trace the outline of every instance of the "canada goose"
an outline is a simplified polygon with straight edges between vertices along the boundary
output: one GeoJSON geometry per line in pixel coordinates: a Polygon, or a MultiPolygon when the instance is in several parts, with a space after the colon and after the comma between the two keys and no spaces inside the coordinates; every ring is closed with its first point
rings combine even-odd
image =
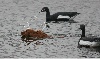
{"type": "Polygon", "coordinates": [[[79,14],[81,13],[73,12],[58,12],[52,15],[50,15],[50,12],[48,7],[43,7],[41,11],[42,12],[46,12],[46,22],[50,22],[53,21],[57,22],[58,21],[69,21],[71,19],[72,20],[79,14]]]}
{"type": "Polygon", "coordinates": [[[100,37],[92,36],[87,36],[89,37],[85,36],[85,25],[83,24],[79,26],[81,27],[80,28],[78,28],[82,30],[82,34],[80,40],[79,38],[78,47],[86,46],[84,47],[95,47],[100,46],[100,37]]]}

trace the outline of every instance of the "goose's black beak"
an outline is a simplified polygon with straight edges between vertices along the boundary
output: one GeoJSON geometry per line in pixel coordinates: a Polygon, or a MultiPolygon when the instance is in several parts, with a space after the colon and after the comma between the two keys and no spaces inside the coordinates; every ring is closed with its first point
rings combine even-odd
{"type": "Polygon", "coordinates": [[[82,28],[77,28],[80,29],[82,28]]]}
{"type": "Polygon", "coordinates": [[[45,11],[42,10],[38,13],[43,12],[45,11]]]}
{"type": "Polygon", "coordinates": [[[79,31],[83,29],[79,28],[77,30],[79,31]]]}
{"type": "Polygon", "coordinates": [[[78,30],[81,30],[81,28],[78,28],[78,30]]]}
{"type": "Polygon", "coordinates": [[[77,13],[78,15],[82,13],[77,13]]]}
{"type": "Polygon", "coordinates": [[[41,10],[41,12],[44,12],[44,10],[41,10]]]}

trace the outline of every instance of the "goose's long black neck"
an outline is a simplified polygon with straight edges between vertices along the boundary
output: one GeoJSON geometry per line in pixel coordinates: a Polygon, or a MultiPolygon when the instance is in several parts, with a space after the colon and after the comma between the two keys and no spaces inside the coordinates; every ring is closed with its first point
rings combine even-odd
{"type": "Polygon", "coordinates": [[[82,33],[81,37],[85,37],[85,28],[82,29],[82,33]]]}
{"type": "Polygon", "coordinates": [[[48,10],[46,13],[46,17],[50,17],[50,12],[48,10]]]}
{"type": "Polygon", "coordinates": [[[49,11],[50,10],[46,11],[46,22],[50,20],[50,12],[49,11]]]}

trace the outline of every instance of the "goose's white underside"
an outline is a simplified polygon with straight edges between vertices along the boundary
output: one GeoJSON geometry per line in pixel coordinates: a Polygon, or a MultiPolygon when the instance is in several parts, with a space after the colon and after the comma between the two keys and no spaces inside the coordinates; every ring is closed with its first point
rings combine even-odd
{"type": "Polygon", "coordinates": [[[69,19],[70,17],[69,16],[65,16],[59,15],[57,19],[64,18],[65,18],[69,19]]]}
{"type": "Polygon", "coordinates": [[[100,46],[100,42],[93,42],[81,40],[79,42],[80,45],[87,45],[92,47],[99,46],[100,46]]]}

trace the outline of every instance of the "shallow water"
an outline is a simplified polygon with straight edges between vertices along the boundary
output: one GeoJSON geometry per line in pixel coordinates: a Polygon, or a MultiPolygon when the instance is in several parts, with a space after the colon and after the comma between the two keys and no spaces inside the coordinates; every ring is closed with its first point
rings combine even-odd
{"type": "Polygon", "coordinates": [[[81,33],[80,29],[79,31],[78,29],[80,24],[85,24],[86,26],[86,34],[93,34],[97,36],[100,36],[100,25],[99,27],[100,21],[99,23],[100,16],[99,18],[100,13],[99,8],[100,10],[100,1],[98,0],[62,0],[61,1],[55,0],[50,0],[52,1],[46,0],[42,1],[38,0],[4,0],[0,0],[0,58],[17,58],[21,57],[26,58],[32,57],[30,58],[50,58],[54,57],[59,58],[95,58],[100,57],[100,50],[96,48],[86,48],[84,47],[79,49],[78,47],[77,49],[78,43],[78,41],[80,37],[81,33]],[[65,34],[67,36],[63,38],[57,38],[57,35],[52,39],[48,39],[38,40],[31,43],[30,45],[26,46],[25,47],[26,43],[21,41],[21,31],[25,30],[29,27],[34,29],[41,29],[44,27],[41,25],[45,20],[45,13],[39,13],[43,6],[48,6],[50,9],[51,14],[52,14],[59,11],[76,11],[82,13],[76,17],[75,18],[74,20],[79,22],[77,23],[71,23],[71,24],[67,22],[55,23],[49,23],[50,27],[50,29],[46,28],[45,27],[44,32],[50,32],[46,34],[52,35],[55,34],[65,34]],[[41,42],[39,45],[34,44],[38,41],[41,42]],[[29,26],[28,25],[27,21],[28,23],[29,21],[29,26]],[[35,17],[36,15],[37,17],[37,18],[35,17]],[[52,2],[53,1],[55,2],[52,2]]]}

